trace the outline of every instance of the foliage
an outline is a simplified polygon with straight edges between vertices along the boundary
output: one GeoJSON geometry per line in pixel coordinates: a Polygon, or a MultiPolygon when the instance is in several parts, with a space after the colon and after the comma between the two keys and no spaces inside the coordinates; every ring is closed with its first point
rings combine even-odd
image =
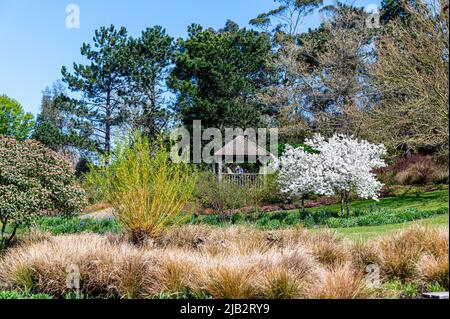
{"type": "Polygon", "coordinates": [[[41,102],[41,110],[37,117],[36,123],[33,134],[33,138],[53,150],[58,151],[64,145],[63,140],[64,138],[61,129],[61,114],[56,104],[57,97],[60,93],[60,87],[54,87],[52,92],[48,87],[43,92],[43,96],[41,102]]]}
{"type": "Polygon", "coordinates": [[[175,57],[175,65],[168,82],[169,86],[176,95],[175,110],[183,124],[190,126],[193,120],[201,120],[203,126],[223,129],[227,127],[233,128],[238,127],[244,128],[253,127],[258,123],[261,114],[265,112],[255,97],[256,93],[260,91],[268,80],[269,63],[272,56],[270,38],[265,34],[260,34],[254,31],[245,29],[239,29],[236,25],[229,21],[224,29],[217,31],[210,29],[204,30],[201,26],[193,24],[188,29],[188,38],[184,40],[178,39],[178,52],[175,57]]]}
{"type": "Polygon", "coordinates": [[[112,232],[113,233],[119,232],[119,226],[114,219],[105,219],[83,218],[77,217],[57,216],[55,217],[40,217],[35,220],[32,225],[37,230],[51,233],[55,235],[80,233],[87,232],[91,232],[101,234],[112,232]]]}
{"type": "Polygon", "coordinates": [[[34,294],[26,293],[15,291],[0,291],[0,299],[52,299],[51,295],[45,294],[34,294]]]}
{"type": "Polygon", "coordinates": [[[414,6],[416,2],[419,3],[422,1],[408,0],[383,0],[381,3],[381,18],[382,22],[387,23],[393,21],[391,20],[396,20],[400,19],[402,21],[407,21],[408,18],[410,18],[410,14],[409,9],[414,6]]]}
{"type": "Polygon", "coordinates": [[[57,211],[62,214],[71,215],[79,213],[85,204],[84,197],[84,191],[78,186],[69,163],[62,158],[53,151],[34,141],[28,140],[22,142],[9,138],[2,137],[0,141],[0,221],[2,225],[1,245],[8,244],[14,236],[19,226],[29,225],[34,218],[45,211],[57,211]],[[10,235],[5,235],[5,228],[7,224],[11,224],[12,230],[10,235]]]}
{"type": "Polygon", "coordinates": [[[161,138],[152,143],[145,137],[138,133],[134,133],[119,141],[114,152],[115,156],[111,163],[110,167],[93,168],[85,177],[87,182],[100,188],[106,199],[114,208],[118,224],[131,234],[132,240],[137,243],[143,240],[148,236],[155,237],[167,228],[182,222],[190,216],[184,210],[191,199],[196,179],[196,174],[188,164],[171,162],[170,153],[165,147],[161,138]]]}
{"type": "Polygon", "coordinates": [[[236,183],[218,182],[216,175],[212,173],[201,173],[198,179],[194,193],[194,195],[200,206],[204,208],[208,208],[212,209],[220,214],[225,214],[226,210],[232,210],[246,207],[250,205],[250,199],[248,196],[249,193],[247,188],[242,187],[236,183]]]}
{"type": "Polygon", "coordinates": [[[0,136],[2,135],[20,140],[23,140],[30,137],[34,124],[33,115],[30,113],[25,113],[22,106],[16,100],[12,99],[5,95],[0,95],[0,136]]]}
{"type": "Polygon", "coordinates": [[[414,1],[414,6],[407,3],[410,1],[401,1],[408,16],[407,22],[401,19],[395,19],[385,27],[377,42],[377,50],[378,60],[373,65],[370,70],[374,85],[380,99],[373,109],[367,113],[362,123],[362,131],[366,137],[375,142],[382,142],[388,147],[389,151],[402,154],[426,152],[433,153],[448,154],[449,141],[448,136],[449,96],[448,92],[449,82],[449,68],[448,57],[449,39],[448,35],[449,25],[448,10],[440,7],[446,4],[448,8],[448,1],[414,1]]]}
{"type": "Polygon", "coordinates": [[[410,156],[393,159],[392,163],[388,166],[377,170],[377,175],[383,183],[392,184],[412,185],[441,184],[448,184],[448,167],[438,163],[438,161],[429,156],[419,155],[412,155],[410,156]]]}
{"type": "Polygon", "coordinates": [[[127,112],[129,116],[127,120],[127,124],[136,130],[140,129],[146,135],[150,138],[166,126],[170,118],[170,114],[166,107],[164,95],[167,90],[165,81],[168,75],[175,50],[173,38],[166,34],[166,30],[159,26],[145,29],[142,33],[139,39],[130,38],[126,48],[127,52],[127,60],[124,66],[127,80],[127,87],[124,95],[124,99],[127,104],[128,108],[127,112]]]}
{"type": "Polygon", "coordinates": [[[92,149],[93,145],[89,141],[89,136],[81,134],[76,130],[77,123],[71,115],[71,113],[64,110],[64,98],[66,91],[62,82],[59,81],[53,84],[52,88],[46,88],[43,92],[40,111],[37,117],[33,133],[32,138],[40,142],[54,151],[62,153],[73,153],[76,146],[79,150],[92,149]]]}
{"type": "Polygon", "coordinates": [[[123,121],[123,113],[121,96],[125,83],[122,59],[125,53],[124,49],[127,43],[127,31],[123,27],[118,30],[112,25],[108,27],[103,27],[95,31],[93,48],[90,44],[84,43],[81,49],[81,54],[89,60],[91,64],[83,65],[74,63],[74,74],[69,73],[66,67],[62,68],[63,79],[71,91],[81,93],[81,99],[66,99],[62,109],[77,119],[75,130],[81,136],[87,136],[92,144],[96,145],[98,150],[109,155],[111,147],[111,130],[123,121]]]}
{"type": "Polygon", "coordinates": [[[251,185],[241,186],[237,183],[218,182],[216,174],[205,172],[199,175],[194,193],[198,205],[202,208],[211,209],[220,214],[224,214],[228,211],[256,208],[265,203],[278,202],[282,196],[279,191],[275,178],[268,176],[266,182],[262,185],[255,186],[251,185]]]}
{"type": "Polygon", "coordinates": [[[276,81],[265,90],[260,96],[262,102],[277,109],[280,115],[276,118],[280,128],[280,134],[283,138],[290,137],[291,132],[300,131],[300,136],[309,137],[311,131],[321,133],[329,136],[336,132],[341,133],[358,135],[359,131],[360,113],[370,101],[364,93],[368,85],[367,72],[367,64],[373,54],[369,47],[373,31],[365,26],[366,14],[363,9],[337,2],[335,6],[326,6],[321,9],[324,19],[320,26],[316,29],[297,35],[298,41],[286,41],[279,46],[274,64],[278,76],[276,81]]]}
{"type": "MultiPolygon", "coordinates": [[[[259,14],[256,18],[252,19],[249,23],[265,31],[269,31],[273,33],[281,33],[286,35],[295,36],[300,32],[299,28],[305,16],[312,14],[315,10],[322,5],[323,1],[321,0],[276,0],[280,5],[276,8],[267,12],[259,14]]],[[[277,35],[281,37],[281,34],[277,35]]]]}
{"type": "Polygon", "coordinates": [[[285,227],[289,227],[302,224],[306,227],[311,227],[326,226],[332,228],[342,228],[364,226],[370,226],[395,224],[433,217],[439,215],[449,214],[448,208],[442,208],[437,210],[425,211],[415,209],[395,210],[377,209],[358,211],[353,211],[351,216],[340,216],[338,212],[323,209],[318,211],[300,214],[294,211],[288,212],[265,213],[261,212],[257,214],[239,214],[231,215],[225,220],[216,215],[202,216],[192,218],[190,222],[194,224],[199,224],[203,223],[211,225],[224,226],[231,224],[255,225],[267,229],[275,229],[285,227]]]}

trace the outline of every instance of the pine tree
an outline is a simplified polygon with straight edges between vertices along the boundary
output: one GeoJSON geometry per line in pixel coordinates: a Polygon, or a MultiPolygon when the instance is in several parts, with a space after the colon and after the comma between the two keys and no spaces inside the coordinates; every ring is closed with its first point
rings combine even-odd
{"type": "Polygon", "coordinates": [[[66,67],[62,68],[63,81],[67,83],[70,90],[82,96],[77,99],[66,99],[64,109],[72,114],[76,121],[72,121],[82,135],[88,134],[92,142],[96,144],[97,150],[108,156],[110,155],[112,130],[124,120],[124,114],[122,97],[126,88],[124,73],[124,66],[126,62],[125,49],[128,41],[127,30],[123,27],[117,30],[113,25],[109,27],[102,27],[94,32],[93,47],[89,44],[84,43],[81,49],[81,54],[91,62],[85,65],[73,63],[74,73],[70,74],[66,67]]]}

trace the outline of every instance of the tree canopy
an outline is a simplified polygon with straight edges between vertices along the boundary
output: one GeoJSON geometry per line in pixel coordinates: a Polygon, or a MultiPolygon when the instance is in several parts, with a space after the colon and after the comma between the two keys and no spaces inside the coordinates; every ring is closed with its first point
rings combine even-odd
{"type": "Polygon", "coordinates": [[[200,26],[193,24],[188,29],[188,39],[178,39],[178,51],[175,57],[175,66],[169,78],[169,86],[176,95],[175,110],[181,122],[188,125],[194,120],[201,120],[203,126],[221,128],[228,127],[254,127],[260,121],[260,116],[266,112],[261,102],[256,98],[259,91],[265,87],[270,79],[270,64],[272,57],[271,44],[268,35],[245,29],[240,29],[229,20],[225,28],[217,31],[210,29],[204,29],[200,26]]]}
{"type": "Polygon", "coordinates": [[[23,140],[30,137],[33,129],[34,123],[34,117],[32,113],[28,113],[24,112],[22,105],[16,100],[12,99],[5,95],[0,95],[0,136],[3,135],[8,137],[12,137],[19,140],[23,140]]]}

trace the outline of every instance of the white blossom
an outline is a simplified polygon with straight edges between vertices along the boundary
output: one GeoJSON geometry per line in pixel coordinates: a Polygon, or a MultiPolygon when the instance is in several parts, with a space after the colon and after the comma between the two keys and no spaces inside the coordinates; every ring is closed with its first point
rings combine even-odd
{"type": "Polygon", "coordinates": [[[287,150],[274,165],[279,168],[279,181],[282,191],[297,196],[302,196],[308,194],[314,194],[332,196],[344,192],[353,192],[362,198],[371,198],[377,200],[379,192],[383,184],[376,180],[376,176],[373,172],[374,169],[386,166],[383,157],[386,153],[385,145],[377,145],[345,135],[337,134],[327,140],[318,133],[304,143],[314,149],[318,153],[308,154],[302,147],[295,149],[287,145],[287,150]]]}
{"type": "Polygon", "coordinates": [[[318,154],[311,154],[307,152],[301,147],[295,149],[291,146],[287,144],[285,153],[279,159],[279,160],[273,163],[273,167],[279,169],[278,181],[282,192],[288,193],[292,196],[301,197],[308,194],[314,194],[327,195],[331,194],[331,191],[325,182],[323,173],[324,169],[323,164],[318,154]]]}

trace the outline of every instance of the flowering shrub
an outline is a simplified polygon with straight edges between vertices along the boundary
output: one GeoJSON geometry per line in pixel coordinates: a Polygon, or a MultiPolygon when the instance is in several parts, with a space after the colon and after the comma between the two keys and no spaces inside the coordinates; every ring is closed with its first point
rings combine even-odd
{"type": "Polygon", "coordinates": [[[0,137],[0,221],[1,229],[0,246],[4,246],[10,242],[19,226],[29,225],[33,218],[46,211],[56,211],[65,215],[78,214],[85,205],[84,192],[77,184],[70,164],[53,151],[33,140],[20,141],[10,138],[0,137]],[[6,228],[8,224],[12,229],[10,234],[6,236],[6,228]]]}
{"type": "Polygon", "coordinates": [[[376,200],[383,184],[377,180],[373,170],[386,165],[382,158],[387,153],[384,145],[375,145],[363,140],[358,140],[352,137],[336,134],[327,140],[318,133],[304,143],[317,152],[308,153],[301,147],[295,149],[288,147],[284,155],[272,165],[279,168],[279,182],[283,191],[292,195],[302,197],[307,194],[314,194],[330,196],[341,194],[342,204],[341,212],[344,213],[344,204],[348,208],[349,193],[353,192],[362,198],[372,198],[376,200]]]}

